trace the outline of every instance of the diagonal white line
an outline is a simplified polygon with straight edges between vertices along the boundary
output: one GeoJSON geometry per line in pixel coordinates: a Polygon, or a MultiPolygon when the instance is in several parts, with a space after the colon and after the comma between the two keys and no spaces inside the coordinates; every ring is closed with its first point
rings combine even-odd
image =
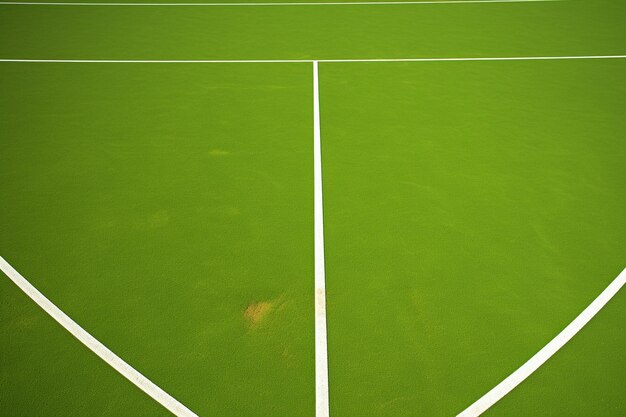
{"type": "Polygon", "coordinates": [[[197,415],[140,373],[123,360],[85,330],[62,311],[40,292],[8,263],[4,258],[0,257],[0,269],[28,296],[56,321],[93,352],[127,379],[175,415],[181,417],[197,417],[197,415]]]}
{"type": "Polygon", "coordinates": [[[626,269],[624,269],[598,297],[575,319],[551,341],[518,369],[478,400],[462,412],[457,415],[457,417],[476,417],[480,415],[502,398],[527,378],[534,372],[567,343],[590,321],[626,283],[626,269]]]}
{"type": "Polygon", "coordinates": [[[492,3],[534,3],[564,1],[566,0],[441,0],[439,1],[379,1],[331,2],[270,2],[248,3],[129,3],[81,2],[0,2],[0,5],[25,5],[48,6],[158,6],[172,6],[177,7],[200,6],[227,7],[242,7],[250,6],[254,7],[265,6],[348,6],[361,5],[418,5],[451,4],[469,4],[492,3]]]}
{"type": "Polygon", "coordinates": [[[324,243],[323,208],[321,147],[319,95],[318,61],[313,61],[313,104],[314,126],[314,230],[315,252],[315,356],[316,378],[316,417],[329,417],[328,373],[327,342],[326,313],[325,276],[324,243]]]}
{"type": "Polygon", "coordinates": [[[28,59],[0,58],[0,62],[11,63],[89,63],[93,64],[102,63],[156,64],[209,64],[248,63],[252,64],[257,63],[311,63],[315,62],[330,63],[351,63],[384,62],[454,62],[477,61],[535,61],[558,60],[576,60],[625,59],[626,55],[572,55],[570,56],[528,56],[506,57],[448,57],[439,58],[435,57],[431,58],[426,57],[422,58],[373,58],[351,59],[270,59],[246,60],[193,59],[185,60],[162,60],[118,59],[28,59]]]}

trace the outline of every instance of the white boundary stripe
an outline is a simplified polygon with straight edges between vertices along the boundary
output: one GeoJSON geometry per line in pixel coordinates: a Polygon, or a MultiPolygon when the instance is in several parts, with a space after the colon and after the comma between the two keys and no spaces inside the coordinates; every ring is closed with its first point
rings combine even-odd
{"type": "Polygon", "coordinates": [[[315,348],[316,388],[316,417],[329,417],[328,371],[327,342],[326,313],[325,274],[324,241],[323,210],[322,177],[319,94],[318,61],[313,61],[313,104],[314,126],[314,200],[315,282],[315,348]]]}
{"type": "Polygon", "coordinates": [[[486,394],[458,415],[456,417],[475,417],[480,415],[502,398],[528,377],[534,372],[577,334],[608,302],[626,283],[626,270],[625,268],[598,297],[575,319],[553,339],[530,359],[508,377],[501,382],[486,394]]]}
{"type": "Polygon", "coordinates": [[[183,63],[187,64],[228,63],[312,63],[316,62],[325,63],[355,63],[378,62],[442,62],[475,61],[533,61],[556,60],[612,59],[625,59],[626,55],[583,55],[577,56],[529,56],[507,57],[461,57],[439,58],[375,58],[353,59],[270,59],[248,60],[155,60],[123,59],[22,59],[0,58],[0,62],[11,63],[124,63],[147,64],[176,64],[183,63]]]}
{"type": "MultiPolygon", "coordinates": [[[[315,324],[316,386],[316,417],[329,417],[329,411],[325,279],[322,180],[320,119],[319,108],[319,95],[318,62],[422,62],[445,61],[503,61],[528,60],[605,59],[626,58],[626,55],[589,55],[581,56],[503,57],[373,59],[313,60],[52,60],[0,59],[0,62],[97,63],[313,63],[314,133],[314,218],[315,240],[315,324]]],[[[138,372],[83,329],[44,296],[4,260],[0,256],[0,269],[50,315],[73,335],[120,373],[177,416],[197,416],[183,405],[138,372]]],[[[456,417],[475,417],[481,414],[522,382],[552,356],[586,325],[622,287],[626,282],[626,269],[570,324],[550,342],[516,371],[456,417]]]]}
{"type": "Polygon", "coordinates": [[[7,261],[0,257],[0,269],[28,296],[55,320],[75,337],[103,360],[143,391],[175,415],[183,417],[197,417],[197,415],[160,388],[128,364],[82,328],[41,293],[10,265],[7,261]]]}
{"type": "Polygon", "coordinates": [[[355,5],[417,5],[450,4],[468,4],[491,3],[531,3],[548,2],[565,1],[563,0],[442,0],[440,1],[375,1],[369,2],[365,1],[347,2],[271,2],[249,3],[104,3],[68,2],[0,2],[0,5],[26,5],[49,6],[178,6],[182,7],[195,6],[212,6],[216,7],[247,6],[316,6],[355,5]]]}

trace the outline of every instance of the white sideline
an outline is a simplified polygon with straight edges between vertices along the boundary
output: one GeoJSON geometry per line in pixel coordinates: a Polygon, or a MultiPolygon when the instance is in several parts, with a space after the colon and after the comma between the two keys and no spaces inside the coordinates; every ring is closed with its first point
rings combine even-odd
{"type": "Polygon", "coordinates": [[[624,269],[594,301],[562,331],[544,347],[518,369],[466,409],[457,415],[457,417],[476,417],[480,415],[502,398],[528,377],[542,365],[579,332],[608,302],[626,283],[626,269],[624,269]]]}
{"type": "Polygon", "coordinates": [[[439,58],[374,58],[352,59],[272,59],[246,60],[153,60],[125,59],[24,59],[0,58],[0,62],[13,63],[125,63],[148,64],[169,64],[184,63],[191,64],[214,63],[310,63],[318,62],[325,63],[355,63],[378,62],[433,62],[476,61],[532,61],[555,60],[611,59],[625,59],[626,55],[583,55],[575,56],[529,56],[507,57],[461,57],[439,58]]]}
{"type": "Polygon", "coordinates": [[[167,409],[175,415],[182,417],[196,417],[198,416],[144,376],[110,350],[81,327],[49,300],[7,262],[4,258],[0,257],[0,269],[28,296],[64,328],[87,347],[127,379],[167,409]]]}
{"type": "Polygon", "coordinates": [[[241,6],[323,6],[346,5],[401,5],[442,4],[466,4],[489,3],[530,3],[563,1],[565,0],[461,0],[448,0],[434,1],[382,1],[332,2],[271,2],[249,3],[118,3],[110,3],[100,2],[96,3],[80,2],[0,2],[0,5],[31,5],[54,6],[179,6],[183,7],[192,6],[216,6],[220,7],[241,6]]]}
{"type": "Polygon", "coordinates": [[[313,61],[313,108],[314,130],[314,236],[315,276],[315,337],[316,399],[316,417],[329,417],[328,373],[327,340],[326,315],[325,272],[324,243],[323,208],[322,179],[321,146],[319,95],[318,61],[313,61]]]}

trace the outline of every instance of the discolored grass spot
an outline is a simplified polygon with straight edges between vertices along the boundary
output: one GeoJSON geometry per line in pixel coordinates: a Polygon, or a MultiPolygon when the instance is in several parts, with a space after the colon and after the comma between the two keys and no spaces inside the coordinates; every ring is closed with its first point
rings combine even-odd
{"type": "Polygon", "coordinates": [[[250,304],[244,311],[244,317],[247,323],[247,327],[250,329],[255,329],[259,327],[268,317],[275,308],[276,301],[269,300],[267,301],[262,301],[250,304]]]}

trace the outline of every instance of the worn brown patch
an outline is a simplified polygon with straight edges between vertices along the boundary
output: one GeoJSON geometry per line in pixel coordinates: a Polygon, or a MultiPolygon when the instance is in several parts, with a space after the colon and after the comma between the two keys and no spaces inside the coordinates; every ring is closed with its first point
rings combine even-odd
{"type": "Polygon", "coordinates": [[[250,304],[244,311],[244,316],[246,320],[249,329],[255,329],[259,327],[268,317],[275,308],[276,301],[272,300],[267,300],[265,301],[261,301],[250,304]]]}

